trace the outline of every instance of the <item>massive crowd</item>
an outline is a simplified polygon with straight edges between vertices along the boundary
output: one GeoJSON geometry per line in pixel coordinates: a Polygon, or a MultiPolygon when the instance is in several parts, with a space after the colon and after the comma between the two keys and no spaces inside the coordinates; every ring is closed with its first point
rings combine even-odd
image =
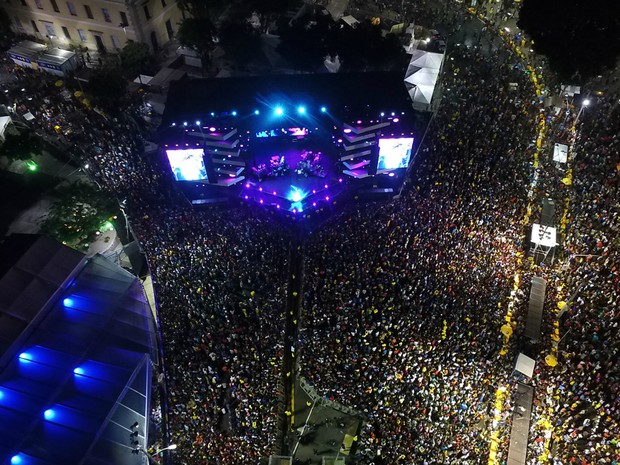
{"type": "Polygon", "coordinates": [[[504,316],[508,284],[516,268],[523,231],[521,223],[526,206],[526,195],[537,109],[530,97],[533,91],[524,74],[513,69],[511,56],[504,52],[488,58],[464,48],[455,49],[446,67],[445,98],[413,173],[413,180],[405,196],[386,205],[353,206],[312,237],[308,243],[301,356],[304,376],[327,395],[369,415],[358,449],[361,457],[380,457],[384,463],[481,463],[488,455],[488,424],[497,388],[508,385],[512,361],[498,355],[503,341],[498,327],[504,316]],[[518,82],[518,91],[510,90],[506,82],[518,82]],[[472,88],[472,81],[485,84],[472,88]]]}
{"type": "MultiPolygon", "coordinates": [[[[360,463],[487,463],[491,432],[501,431],[498,458],[505,461],[512,411],[507,407],[494,422],[497,390],[513,391],[513,357],[520,348],[530,277],[537,273],[551,281],[536,374],[531,383],[537,388],[528,460],[536,464],[542,456],[555,463],[618,463],[620,456],[618,337],[620,277],[618,257],[619,104],[611,77],[608,92],[580,115],[572,159],[572,184],[560,181],[567,173],[552,163],[542,161],[532,202],[551,195],[562,208],[568,198],[569,220],[556,265],[538,266],[522,258],[529,248],[522,221],[528,208],[538,116],[543,108],[512,50],[500,46],[491,54],[455,45],[445,65],[442,103],[414,166],[413,175],[402,197],[384,204],[350,205],[309,238],[304,248],[305,266],[302,321],[298,341],[301,374],[324,396],[364,413],[366,420],[354,450],[360,463]],[[556,300],[577,291],[561,321],[557,368],[544,365],[544,356],[554,347],[547,336],[552,332],[556,300]],[[505,341],[499,330],[505,319],[508,297],[515,299],[514,331],[505,356],[499,355],[505,341]],[[520,288],[510,296],[513,275],[525,266],[520,288]]],[[[169,427],[179,463],[233,465],[257,461],[279,450],[284,398],[281,385],[285,321],[289,232],[265,213],[245,207],[190,209],[175,191],[169,176],[144,152],[132,118],[103,116],[69,95],[52,80],[21,70],[5,90],[18,115],[30,110],[36,118],[30,124],[51,141],[70,151],[102,188],[119,198],[149,259],[157,294],[166,355],[169,427]]],[[[558,117],[549,116],[549,135],[570,143],[576,112],[566,106],[558,117]]]]}

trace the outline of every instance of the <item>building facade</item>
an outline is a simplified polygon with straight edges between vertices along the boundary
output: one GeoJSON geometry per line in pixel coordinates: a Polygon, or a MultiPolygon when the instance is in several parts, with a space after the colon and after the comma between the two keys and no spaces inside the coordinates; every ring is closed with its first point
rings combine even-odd
{"type": "Polygon", "coordinates": [[[114,53],[121,48],[130,40],[147,43],[154,52],[174,37],[182,18],[182,14],[175,0],[4,0],[4,7],[12,23],[13,30],[17,33],[29,34],[52,45],[67,48],[71,45],[79,45],[87,47],[90,51],[109,52],[114,53]]]}

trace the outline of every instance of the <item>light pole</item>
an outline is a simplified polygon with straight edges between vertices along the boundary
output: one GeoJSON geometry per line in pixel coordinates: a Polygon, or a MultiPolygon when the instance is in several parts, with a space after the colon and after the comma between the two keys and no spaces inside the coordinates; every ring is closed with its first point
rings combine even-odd
{"type": "Polygon", "coordinates": [[[585,108],[589,106],[591,102],[589,98],[587,97],[582,101],[582,105],[579,111],[575,120],[575,126],[576,126],[581,115],[584,109],[585,108]]]}
{"type": "Polygon", "coordinates": [[[161,453],[167,450],[173,450],[177,448],[177,444],[172,444],[156,451],[151,455],[145,449],[140,446],[135,450],[137,450],[145,454],[148,460],[149,464],[157,465],[161,465],[156,461],[153,456],[161,453]]]}

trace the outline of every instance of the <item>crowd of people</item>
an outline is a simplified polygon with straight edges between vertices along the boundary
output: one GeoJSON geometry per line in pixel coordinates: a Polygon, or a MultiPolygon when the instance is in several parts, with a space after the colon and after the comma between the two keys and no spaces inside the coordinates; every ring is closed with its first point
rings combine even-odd
{"type": "MultiPolygon", "coordinates": [[[[307,246],[303,327],[300,337],[302,375],[326,395],[369,416],[357,448],[360,461],[380,460],[374,463],[484,463],[489,453],[489,423],[497,389],[509,386],[512,360],[499,355],[503,340],[499,327],[504,317],[508,285],[517,267],[517,253],[524,248],[522,219],[525,211],[538,109],[532,100],[533,89],[525,74],[514,69],[514,58],[505,50],[488,57],[463,47],[454,49],[445,68],[445,96],[419,158],[414,163],[413,178],[406,194],[388,204],[352,206],[311,237],[307,246]],[[511,90],[507,82],[518,82],[518,90],[511,90]]],[[[505,460],[505,443],[499,450],[505,460]]]]}
{"type": "Polygon", "coordinates": [[[193,464],[211,463],[232,464],[256,461],[277,451],[284,400],[281,385],[284,323],[284,306],[288,241],[286,231],[278,229],[271,219],[249,214],[242,208],[206,212],[182,211],[178,207],[158,208],[148,205],[133,224],[148,254],[158,299],[166,353],[171,439],[182,453],[182,463],[193,464]]]}
{"type": "MultiPolygon", "coordinates": [[[[530,463],[546,460],[561,463],[619,463],[620,380],[618,332],[620,296],[618,182],[620,175],[620,106],[613,76],[602,86],[611,89],[592,103],[572,129],[577,113],[567,105],[558,116],[550,116],[548,136],[575,146],[570,159],[572,182],[564,182],[567,170],[545,160],[538,169],[532,162],[542,104],[512,49],[499,46],[489,53],[455,44],[445,62],[442,103],[421,149],[403,196],[383,204],[351,204],[309,237],[302,249],[305,262],[300,330],[295,341],[301,375],[327,398],[363,413],[366,418],[354,449],[358,463],[408,464],[412,463],[487,464],[492,431],[499,431],[498,464],[506,460],[512,409],[496,412],[496,391],[512,393],[514,356],[520,351],[531,276],[543,275],[550,283],[536,373],[531,382],[536,391],[528,455],[530,463]],[[550,197],[570,212],[557,263],[540,266],[522,258],[530,249],[523,222],[532,201],[537,206],[542,197],[550,197]],[[561,340],[551,342],[557,300],[574,294],[560,323],[561,340]],[[512,323],[515,334],[507,346],[501,331],[510,297],[516,302],[512,323]],[[558,366],[546,366],[543,355],[556,349],[558,366]],[[513,276],[524,271],[518,291],[511,293],[513,276]],[[527,198],[535,170],[538,178],[533,199],[527,198]]],[[[32,127],[49,141],[68,150],[102,188],[119,199],[149,260],[158,301],[164,345],[169,428],[178,463],[231,465],[256,462],[280,450],[284,404],[282,362],[289,343],[285,337],[290,231],[268,213],[245,206],[191,210],[174,187],[171,176],[153,157],[145,156],[136,121],[129,116],[103,116],[51,80],[27,71],[18,71],[5,92],[15,114],[33,113],[32,127]]]]}
{"type": "MultiPolygon", "coordinates": [[[[538,426],[533,428],[530,446],[532,459],[545,455],[556,464],[577,463],[620,463],[619,431],[620,369],[617,362],[620,352],[618,341],[620,282],[618,234],[620,230],[620,220],[617,203],[620,174],[620,121],[618,79],[611,73],[594,81],[594,88],[604,95],[591,97],[592,105],[582,111],[572,107],[572,121],[577,123],[562,140],[572,145],[572,184],[569,189],[557,183],[547,183],[547,189],[570,205],[563,246],[563,260],[544,274],[556,284],[566,288],[563,312],[559,321],[559,339],[550,349],[556,348],[560,365],[554,368],[543,366],[540,374],[534,418],[538,426]],[[551,446],[545,452],[543,439],[546,431],[553,431],[551,446]]],[[[549,312],[554,316],[557,302],[550,302],[549,312]]]]}

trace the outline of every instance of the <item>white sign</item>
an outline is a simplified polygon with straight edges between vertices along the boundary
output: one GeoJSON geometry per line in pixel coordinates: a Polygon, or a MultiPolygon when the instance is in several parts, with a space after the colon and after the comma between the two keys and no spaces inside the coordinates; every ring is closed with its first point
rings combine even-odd
{"type": "Polygon", "coordinates": [[[554,148],[553,157],[553,161],[561,163],[567,163],[568,146],[563,144],[555,143],[554,148]]]}
{"type": "Polygon", "coordinates": [[[553,247],[557,245],[556,238],[556,227],[543,226],[539,224],[533,224],[531,240],[534,244],[540,245],[544,247],[553,247]]]}

